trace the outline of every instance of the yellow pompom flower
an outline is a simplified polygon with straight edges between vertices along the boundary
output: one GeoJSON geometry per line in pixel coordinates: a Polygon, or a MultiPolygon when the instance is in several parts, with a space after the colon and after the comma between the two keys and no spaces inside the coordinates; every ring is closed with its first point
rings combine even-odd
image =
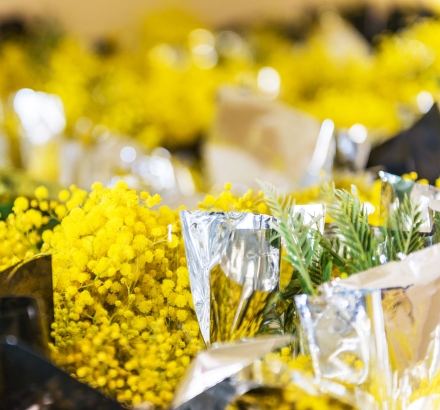
{"type": "Polygon", "coordinates": [[[40,186],[36,188],[34,194],[36,199],[39,200],[47,199],[49,195],[48,189],[47,188],[43,186],[40,186]]]}
{"type": "Polygon", "coordinates": [[[172,249],[176,248],[178,246],[179,242],[179,238],[174,234],[172,234],[170,240],[167,241],[167,246],[172,249]]]}
{"type": "Polygon", "coordinates": [[[29,207],[29,201],[27,198],[23,197],[18,197],[14,202],[14,211],[18,213],[18,212],[22,212],[27,210],[29,207]]]}
{"type": "Polygon", "coordinates": [[[62,190],[61,190],[58,195],[58,199],[62,202],[67,202],[69,200],[70,196],[70,192],[66,189],[62,190]]]}

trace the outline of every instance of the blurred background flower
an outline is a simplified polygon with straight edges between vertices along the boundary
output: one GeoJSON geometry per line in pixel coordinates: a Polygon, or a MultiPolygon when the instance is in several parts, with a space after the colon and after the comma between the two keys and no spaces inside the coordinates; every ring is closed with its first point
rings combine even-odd
{"type": "Polygon", "coordinates": [[[154,4],[144,7],[133,0],[123,6],[118,2],[107,5],[64,2],[62,6],[46,0],[30,4],[5,1],[0,8],[0,166],[5,169],[24,169],[34,178],[67,186],[73,183],[87,189],[95,179],[110,185],[123,178],[134,188],[157,190],[172,202],[185,203],[198,192],[207,191],[228,181],[252,186],[248,179],[239,177],[241,168],[232,168],[235,181],[223,171],[233,146],[240,151],[237,157],[250,156],[242,162],[255,174],[271,174],[289,189],[299,189],[328,178],[336,166],[333,150],[344,153],[344,168],[357,171],[364,169],[369,148],[409,126],[431,108],[439,93],[440,59],[438,55],[440,27],[435,3],[427,1],[410,6],[399,2],[367,2],[355,5],[350,2],[336,1],[325,5],[275,1],[270,8],[263,2],[211,5],[195,1],[180,4],[179,8],[154,4]],[[283,146],[299,146],[299,137],[291,131],[299,121],[292,111],[280,118],[280,112],[289,107],[306,114],[315,131],[300,132],[308,148],[296,149],[306,159],[296,172],[285,165],[291,160],[283,146]],[[245,96],[240,106],[227,115],[227,125],[237,123],[231,140],[222,127],[224,90],[227,85],[237,95],[245,96]],[[242,116],[234,115],[249,102],[250,97],[262,102],[240,111],[242,116]],[[270,117],[254,115],[262,110],[276,113],[270,117]],[[247,121],[250,117],[247,134],[240,126],[247,121]]]}

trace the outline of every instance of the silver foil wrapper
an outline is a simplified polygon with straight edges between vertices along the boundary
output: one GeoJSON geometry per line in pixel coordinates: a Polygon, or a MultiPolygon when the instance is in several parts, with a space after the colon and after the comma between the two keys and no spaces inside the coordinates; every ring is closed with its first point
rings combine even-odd
{"type": "Polygon", "coordinates": [[[221,410],[236,397],[261,384],[261,379],[257,377],[233,378],[255,361],[261,359],[264,355],[289,344],[292,340],[292,336],[263,336],[252,339],[213,345],[211,349],[201,352],[194,360],[177,390],[170,409],[182,409],[200,410],[204,409],[221,410]]]}
{"type": "MultiPolygon", "coordinates": [[[[213,345],[211,349],[201,352],[194,360],[177,390],[171,406],[171,410],[223,410],[245,394],[253,391],[258,392],[253,401],[265,396],[275,395],[282,402],[282,390],[295,386],[307,394],[318,397],[324,395],[348,404],[347,409],[355,404],[355,398],[352,392],[345,386],[339,383],[328,380],[322,381],[314,378],[298,370],[293,370],[277,356],[270,358],[266,355],[286,346],[290,346],[294,341],[294,336],[261,336],[253,339],[243,339],[237,342],[218,344],[213,345]]],[[[267,410],[267,406],[253,404],[245,408],[263,408],[267,410]]],[[[289,408],[296,408],[294,403],[290,403],[289,408]]]]}
{"type": "MultiPolygon", "coordinates": [[[[440,245],[435,245],[409,255],[403,262],[392,262],[353,276],[347,279],[322,286],[317,296],[298,295],[295,299],[303,329],[306,334],[317,379],[329,380],[351,386],[358,396],[360,409],[410,409],[417,408],[414,400],[420,395],[419,389],[433,381],[440,369],[440,318],[438,314],[437,301],[440,296],[440,245]]],[[[433,397],[426,397],[427,404],[433,397]]]]}
{"type": "Polygon", "coordinates": [[[191,289],[196,313],[203,338],[207,346],[216,341],[224,341],[236,338],[250,336],[258,330],[258,320],[262,313],[262,308],[270,293],[278,290],[279,284],[280,250],[280,239],[276,238],[271,227],[274,218],[266,215],[246,213],[208,212],[198,211],[181,211],[180,214],[187,258],[191,289]],[[245,329],[247,322],[253,331],[249,334],[250,329],[245,329]]]}
{"type": "Polygon", "coordinates": [[[334,285],[323,288],[321,294],[312,298],[305,295],[299,295],[295,299],[303,329],[306,333],[309,346],[309,351],[312,358],[315,376],[320,382],[328,380],[358,389],[362,392],[362,409],[376,408],[370,404],[377,402],[380,406],[380,410],[388,407],[382,405],[387,402],[391,388],[391,375],[385,333],[380,291],[369,291],[347,290],[334,285]]]}

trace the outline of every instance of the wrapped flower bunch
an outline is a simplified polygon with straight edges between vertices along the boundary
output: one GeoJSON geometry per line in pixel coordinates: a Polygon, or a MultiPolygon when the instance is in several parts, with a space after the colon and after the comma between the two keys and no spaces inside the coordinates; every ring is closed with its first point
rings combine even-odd
{"type": "MultiPolygon", "coordinates": [[[[151,403],[159,408],[167,407],[173,398],[175,390],[194,356],[205,347],[194,309],[178,211],[160,205],[161,197],[144,192],[139,194],[122,181],[111,188],[103,187],[102,183],[95,183],[89,193],[73,186],[60,192],[57,200],[50,199],[48,190],[44,187],[36,188],[34,200],[19,196],[14,203],[13,211],[0,225],[0,234],[6,245],[0,251],[1,268],[5,269],[41,256],[51,255],[53,272],[55,319],[52,325],[52,360],[75,377],[129,407],[145,402],[151,403]]],[[[216,196],[208,194],[198,208],[212,211],[273,213],[264,193],[249,191],[240,197],[234,195],[231,184],[226,184],[223,191],[216,196]]],[[[319,189],[314,188],[307,191],[291,194],[299,203],[317,200],[319,189]]],[[[373,202],[378,193],[375,184],[358,190],[363,199],[373,202]]],[[[290,292],[298,292],[295,280],[279,298],[278,306],[286,308],[290,292]]],[[[281,270],[281,288],[288,284],[293,271],[286,263],[281,270]]],[[[336,185],[343,186],[347,181],[342,178],[336,185]]],[[[303,367],[300,362],[294,361],[293,365],[303,367]]],[[[333,272],[331,276],[339,276],[338,272],[333,272]]]]}
{"type": "Polygon", "coordinates": [[[165,206],[152,210],[161,200],[159,196],[141,192],[140,197],[122,181],[113,188],[105,188],[99,183],[94,184],[90,193],[72,187],[60,193],[60,201],[47,201],[47,190],[40,188],[36,191],[38,200],[29,201],[22,196],[15,201],[14,211],[2,225],[2,230],[9,235],[11,246],[2,248],[14,252],[18,246],[20,251],[17,255],[3,254],[2,261],[9,259],[11,264],[22,258],[51,254],[53,267],[55,317],[52,334],[54,342],[51,346],[53,360],[75,377],[129,406],[148,401],[160,407],[166,407],[172,398],[174,390],[190,361],[203,345],[194,313],[184,251],[181,240],[178,213],[165,206]],[[40,235],[41,227],[51,218],[61,222],[52,229],[46,229],[40,235]]]}

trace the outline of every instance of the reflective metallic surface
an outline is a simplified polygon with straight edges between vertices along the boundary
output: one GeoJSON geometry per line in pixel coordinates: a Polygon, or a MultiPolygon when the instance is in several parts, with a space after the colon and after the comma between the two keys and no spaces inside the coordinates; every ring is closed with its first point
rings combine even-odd
{"type": "Polygon", "coordinates": [[[269,353],[286,345],[292,340],[292,336],[268,336],[231,343],[220,344],[200,353],[194,360],[176,391],[171,407],[173,409],[179,408],[184,409],[223,409],[237,394],[241,394],[260,383],[242,379],[242,383],[236,383],[232,380],[224,382],[225,380],[235,375],[258,359],[269,353]]]}
{"type": "Polygon", "coordinates": [[[271,236],[276,234],[270,230],[265,229],[259,230],[237,229],[230,232],[229,237],[224,246],[220,262],[221,269],[225,272],[227,276],[237,283],[242,284],[249,289],[270,292],[277,286],[278,282],[279,261],[280,255],[280,247],[279,240],[273,239],[271,242],[271,236]]]}
{"type": "Polygon", "coordinates": [[[210,337],[211,343],[222,341],[229,341],[252,336],[258,331],[263,318],[263,314],[272,291],[278,291],[280,267],[280,239],[275,237],[275,233],[271,230],[266,229],[260,230],[238,229],[230,232],[223,245],[219,264],[211,270],[210,275],[211,294],[210,305],[211,324],[210,337]]]}
{"type": "Polygon", "coordinates": [[[80,382],[45,358],[40,356],[39,352],[22,343],[14,337],[8,337],[4,339],[0,338],[0,410],[20,409],[33,410],[54,410],[58,409],[81,410],[123,410],[122,405],[104,395],[96,389],[86,384],[80,382]]]}
{"type": "Polygon", "coordinates": [[[45,344],[47,349],[47,343],[42,343],[43,340],[50,339],[51,325],[54,321],[53,288],[51,257],[47,256],[32,260],[16,269],[15,266],[9,268],[0,273],[0,297],[7,296],[25,297],[30,296],[39,298],[38,304],[40,308],[38,315],[43,323],[44,337],[41,333],[42,338],[39,344],[41,345],[45,344]]]}
{"type": "Polygon", "coordinates": [[[237,342],[218,344],[214,345],[211,349],[200,353],[193,362],[176,392],[171,409],[188,410],[223,410],[233,403],[240,403],[237,408],[254,409],[273,409],[278,408],[274,403],[284,404],[284,408],[295,409],[296,396],[301,390],[303,394],[319,397],[327,397],[330,401],[335,400],[346,405],[342,408],[350,409],[355,407],[356,398],[351,390],[342,384],[328,380],[319,379],[298,370],[293,369],[278,356],[269,354],[285,346],[292,345],[295,336],[261,336],[253,339],[243,339],[237,342]],[[287,403],[285,394],[290,397],[287,403]],[[266,401],[266,405],[260,401],[266,401]],[[294,393],[289,395],[289,391],[294,393]]]}
{"type": "Polygon", "coordinates": [[[414,402],[420,388],[429,385],[440,372],[440,318],[436,307],[440,292],[440,245],[435,245],[409,255],[403,262],[389,263],[353,276],[348,279],[321,286],[318,296],[298,295],[295,299],[303,329],[306,333],[316,377],[351,386],[358,396],[360,408],[388,409],[397,408],[402,409],[417,408],[414,402]],[[364,403],[370,400],[371,406],[364,403]]]}
{"type": "MultiPolygon", "coordinates": [[[[194,304],[202,335],[208,347],[211,343],[211,318],[215,319],[215,312],[211,312],[211,305],[221,304],[219,309],[228,310],[224,314],[222,319],[217,315],[218,320],[234,317],[229,323],[233,325],[226,333],[231,335],[242,314],[248,307],[257,291],[270,292],[277,289],[279,281],[280,241],[273,239],[273,232],[270,228],[274,218],[266,215],[243,213],[209,212],[197,211],[193,212],[181,211],[180,213],[187,257],[191,288],[194,304]],[[234,306],[222,304],[231,298],[236,300],[234,306]],[[211,290],[213,283],[216,287],[217,299],[211,290]]],[[[221,325],[227,326],[226,323],[220,322],[221,325]]],[[[250,336],[246,333],[239,336],[250,336]]],[[[216,340],[226,340],[222,337],[216,340]]]]}
{"type": "Polygon", "coordinates": [[[302,325],[307,335],[310,353],[313,359],[314,369],[317,376],[355,385],[362,383],[366,380],[368,369],[364,366],[369,360],[370,355],[369,348],[369,336],[371,328],[367,312],[366,301],[364,295],[361,291],[347,291],[336,287],[326,286],[322,294],[315,297],[304,295],[295,296],[295,300],[300,316],[302,325]],[[355,362],[358,368],[353,367],[355,362]]]}
{"type": "Polygon", "coordinates": [[[296,205],[292,208],[295,215],[302,213],[304,214],[304,224],[310,224],[315,219],[316,226],[314,222],[313,226],[322,233],[324,232],[326,211],[326,207],[325,204],[310,204],[306,205],[296,205]]]}

